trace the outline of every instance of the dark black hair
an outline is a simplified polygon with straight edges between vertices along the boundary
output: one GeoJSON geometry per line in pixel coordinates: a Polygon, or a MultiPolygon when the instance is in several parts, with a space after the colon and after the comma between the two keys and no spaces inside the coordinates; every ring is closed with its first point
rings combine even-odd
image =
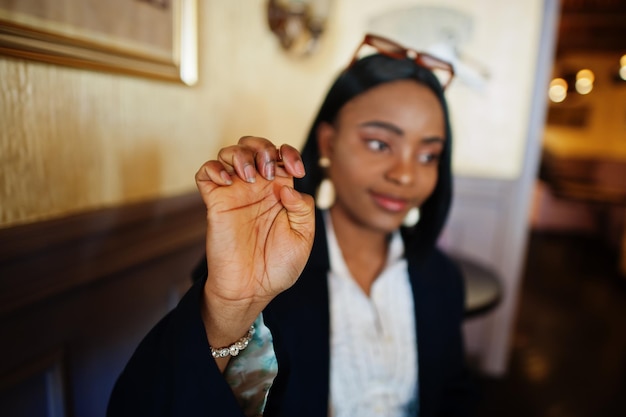
{"type": "Polygon", "coordinates": [[[348,101],[372,88],[385,83],[404,79],[413,80],[428,87],[436,96],[441,104],[444,115],[446,139],[439,163],[437,184],[433,192],[420,208],[420,220],[414,228],[401,228],[407,253],[418,257],[434,246],[446,220],[451,203],[452,195],[451,153],[452,139],[447,105],[440,82],[431,71],[408,59],[398,59],[376,54],[358,60],[349,68],[341,73],[331,87],[312,125],[302,152],[302,156],[307,175],[301,179],[296,179],[295,188],[299,191],[314,195],[319,184],[323,178],[323,170],[318,166],[319,154],[317,140],[317,128],[321,122],[334,123],[339,111],[348,101]]]}

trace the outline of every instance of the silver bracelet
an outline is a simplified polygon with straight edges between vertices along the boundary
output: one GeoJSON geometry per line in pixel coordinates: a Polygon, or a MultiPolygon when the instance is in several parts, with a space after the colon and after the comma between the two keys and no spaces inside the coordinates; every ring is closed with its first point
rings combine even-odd
{"type": "Polygon", "coordinates": [[[255,327],[252,325],[246,334],[230,346],[215,349],[211,346],[210,348],[213,358],[223,358],[229,356],[236,356],[243,350],[247,347],[251,339],[255,332],[255,327]]]}

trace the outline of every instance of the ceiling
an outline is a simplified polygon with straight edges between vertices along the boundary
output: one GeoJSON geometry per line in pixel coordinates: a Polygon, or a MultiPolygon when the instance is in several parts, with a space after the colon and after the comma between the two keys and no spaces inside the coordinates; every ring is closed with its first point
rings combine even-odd
{"type": "Polygon", "coordinates": [[[557,56],[573,52],[577,53],[598,52],[604,52],[626,54],[626,0],[561,0],[561,18],[559,26],[559,36],[557,48],[557,56]]]}

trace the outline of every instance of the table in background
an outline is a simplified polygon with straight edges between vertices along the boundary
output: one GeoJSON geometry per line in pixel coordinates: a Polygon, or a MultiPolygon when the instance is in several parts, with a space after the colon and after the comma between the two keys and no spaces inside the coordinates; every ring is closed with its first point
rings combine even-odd
{"type": "Polygon", "coordinates": [[[460,268],[464,276],[466,294],[465,301],[465,318],[474,317],[484,314],[494,309],[498,304],[502,297],[502,283],[500,278],[497,273],[483,264],[468,257],[454,254],[450,255],[460,268]]]}

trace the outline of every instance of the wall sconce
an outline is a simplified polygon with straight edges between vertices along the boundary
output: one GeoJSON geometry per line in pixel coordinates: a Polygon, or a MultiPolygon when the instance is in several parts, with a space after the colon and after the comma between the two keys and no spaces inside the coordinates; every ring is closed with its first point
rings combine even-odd
{"type": "Polygon", "coordinates": [[[331,0],[269,0],[267,12],[268,23],[271,30],[278,38],[281,46],[290,53],[297,56],[306,56],[314,52],[318,44],[319,39],[325,28],[330,9],[331,0]]]}

